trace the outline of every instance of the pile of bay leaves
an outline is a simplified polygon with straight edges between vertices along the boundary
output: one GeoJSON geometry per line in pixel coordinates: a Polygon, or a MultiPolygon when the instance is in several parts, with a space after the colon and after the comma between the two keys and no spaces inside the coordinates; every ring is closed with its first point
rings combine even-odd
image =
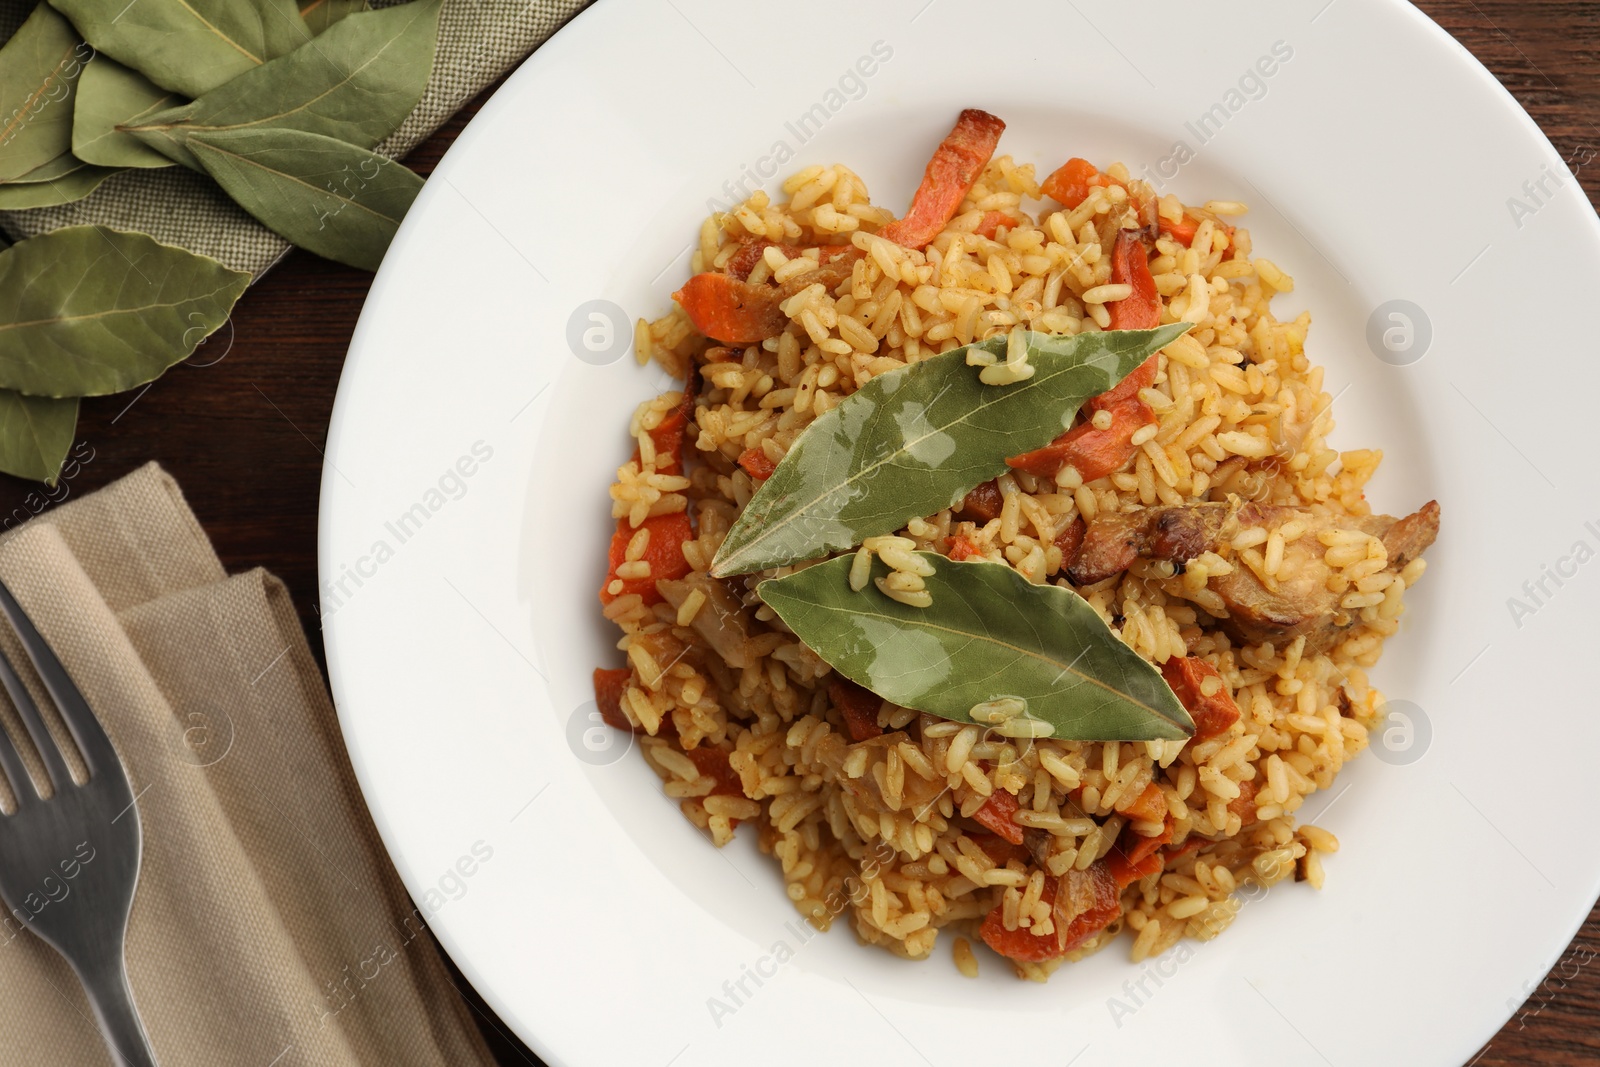
{"type": "MultiPolygon", "coordinates": [[[[374,270],[423,180],[371,149],[397,129],[420,100],[433,66],[441,0],[422,0],[370,11],[361,0],[237,0],[199,5],[180,0],[53,0],[39,5],[0,50],[0,211],[55,206],[81,199],[122,169],[184,166],[207,176],[255,219],[297,246],[353,266],[374,270]]],[[[119,392],[144,385],[184,358],[224,322],[250,278],[215,261],[132,232],[72,225],[0,250],[0,471],[53,482],[73,439],[79,398],[119,392]]]]}

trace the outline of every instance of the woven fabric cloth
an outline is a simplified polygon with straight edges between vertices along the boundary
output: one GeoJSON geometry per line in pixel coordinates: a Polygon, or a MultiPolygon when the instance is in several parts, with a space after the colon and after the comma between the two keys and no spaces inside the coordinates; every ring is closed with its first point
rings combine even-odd
{"type": "MultiPolygon", "coordinates": [[[[412,905],[379,842],[343,748],[333,707],[283,585],[262,569],[228,577],[172,479],[152,463],[103,490],[40,516],[0,539],[0,573],[50,642],[114,740],[137,797],[145,850],[125,951],[131,987],[162,1067],[215,1067],[219,1064],[445,1067],[494,1063],[426,930],[426,914],[412,905]]],[[[0,1064],[111,1065],[84,995],[67,964],[12,917],[0,915],[0,1064]]],[[[26,736],[9,702],[0,707],[0,724],[14,739],[26,736]]],[[[8,630],[0,640],[12,662],[26,664],[8,630]]],[[[68,736],[47,701],[40,700],[57,738],[68,736]]],[[[37,780],[46,780],[30,747],[22,746],[37,780]]]]}
{"type": "MultiPolygon", "coordinates": [[[[147,233],[159,240],[216,258],[228,266],[260,276],[289,249],[288,243],[241,211],[210,179],[179,166],[153,170],[129,170],[113,176],[86,198],[64,206],[0,213],[0,224],[15,241],[69,225],[94,224],[147,233]]],[[[436,57],[430,80],[415,111],[376,151],[389,158],[401,158],[466,103],[541,44],[588,0],[446,0],[442,8],[436,57]]],[[[34,6],[34,0],[0,0],[0,37],[8,36],[34,6]]]]}

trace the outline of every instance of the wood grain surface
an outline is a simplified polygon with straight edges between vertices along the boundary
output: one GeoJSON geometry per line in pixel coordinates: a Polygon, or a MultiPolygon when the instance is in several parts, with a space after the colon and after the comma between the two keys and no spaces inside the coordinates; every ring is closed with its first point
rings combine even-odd
{"type": "MultiPolygon", "coordinates": [[[[229,571],[264,565],[286,580],[319,659],[322,652],[316,609],[316,529],[322,453],[341,365],[372,276],[296,251],[242,298],[229,324],[193,357],[141,393],[86,401],[78,433],[90,458],[70,481],[49,494],[60,501],[106,484],[151,459],[159,460],[177,478],[229,571]]],[[[1526,108],[1580,178],[1583,193],[1594,205],[1600,185],[1600,3],[1428,0],[1418,5],[1474,54],[1526,108]]],[[[1551,974],[1528,979],[1529,1000],[1472,1062],[1476,1067],[1600,1064],[1600,915],[1596,909],[1551,974]]],[[[52,504],[41,487],[0,476],[0,526],[7,527],[52,504]]],[[[458,974],[456,982],[475,1010],[503,1065],[539,1064],[486,1009],[458,974]]],[[[481,97],[414,152],[407,162],[426,175],[481,103],[481,97]]],[[[1484,922],[1515,920],[1485,915],[1484,922]]],[[[1578,195],[1570,183],[1562,195],[1578,195]]]]}

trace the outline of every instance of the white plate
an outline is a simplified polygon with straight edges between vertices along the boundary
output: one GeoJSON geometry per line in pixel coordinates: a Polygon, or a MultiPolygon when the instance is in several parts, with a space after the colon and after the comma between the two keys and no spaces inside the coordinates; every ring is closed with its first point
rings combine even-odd
{"type": "Polygon", "coordinates": [[[808,1063],[846,1054],[869,1063],[969,1064],[996,1052],[1085,1067],[1188,1053],[1214,1064],[1458,1064],[1488,1039],[1557,959],[1597,896],[1600,859],[1587,813],[1600,721],[1592,712],[1600,501],[1592,455],[1574,443],[1591,420],[1600,367],[1575,324],[1600,288],[1600,228],[1580,189],[1534,124],[1469,55],[1410,6],[1376,0],[1148,4],[928,3],[749,5],[723,0],[599,4],[557,35],[484,107],[428,183],[378,277],[351,348],[329,440],[320,549],[328,655],[342,723],[363,789],[403,878],[452,956],[505,1020],[553,1065],[808,1063]],[[1336,445],[1383,448],[1389,458],[1370,492],[1379,508],[1401,514],[1433,496],[1443,502],[1443,534],[1377,681],[1431,725],[1431,739],[1360,759],[1306,812],[1342,838],[1322,893],[1288,883],[1250,905],[1222,938],[1135,967],[1121,944],[1039,986],[1016,982],[992,957],[978,982],[958,977],[944,944],[920,966],[860,947],[845,929],[809,938],[749,835],[719,854],[681,818],[637,755],[598,764],[579,759],[592,667],[616,661],[594,598],[610,526],[604,489],[629,448],[623,425],[633,404],[667,384],[628,357],[600,367],[576,359],[565,335],[576,308],[599,299],[648,317],[666,310],[708,199],[783,142],[794,155],[784,173],[811,162],[847,161],[886,206],[905,205],[929,153],[962,106],[985,107],[1009,122],[1001,149],[1046,171],[1069,155],[1157,166],[1181,139],[1194,155],[1165,186],[1189,199],[1247,200],[1256,247],[1298,278],[1279,309],[1315,311],[1309,348],[1338,397],[1336,445]],[[1368,316],[1392,299],[1423,309],[1432,337],[1421,360],[1389,366],[1368,349],[1368,316]],[[1228,95],[1277,46],[1273,74],[1228,95]]]}

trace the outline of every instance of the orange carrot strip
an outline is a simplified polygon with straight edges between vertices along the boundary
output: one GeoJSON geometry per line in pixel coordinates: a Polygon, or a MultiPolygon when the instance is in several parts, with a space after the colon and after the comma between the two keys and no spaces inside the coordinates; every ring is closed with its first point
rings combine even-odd
{"type": "Polygon", "coordinates": [[[1019,808],[1019,803],[1015,795],[999,788],[988,799],[973,815],[974,820],[1001,837],[1016,845],[1024,842],[1023,828],[1013,821],[1012,816],[1019,808]]]}
{"type": "Polygon", "coordinates": [[[1098,429],[1090,422],[1081,423],[1045,447],[1007,460],[1010,467],[1027,471],[1041,477],[1051,477],[1065,465],[1073,465],[1086,483],[1119,470],[1131,460],[1137,449],[1130,440],[1139,429],[1156,421],[1154,413],[1142,400],[1134,398],[1121,401],[1109,408],[1113,423],[1105,430],[1098,429]]]}
{"type": "MultiPolygon", "coordinates": [[[[1041,937],[1025,927],[1007,931],[1004,925],[1002,905],[996,905],[986,917],[979,929],[979,936],[989,947],[1002,956],[1013,960],[1025,962],[1041,962],[1061,956],[1064,950],[1060,946],[1060,930],[1041,937]]],[[[1058,889],[1057,880],[1047,876],[1041,900],[1047,900],[1053,905],[1058,889]]]]}
{"type": "Polygon", "coordinates": [[[981,110],[969,109],[962,111],[952,131],[936,149],[925,170],[924,176],[906,216],[879,229],[878,236],[912,249],[921,249],[934,239],[951,219],[991,158],[1005,125],[1003,121],[981,110]]]}
{"type": "Polygon", "coordinates": [[[1136,399],[1139,391],[1153,385],[1158,369],[1158,356],[1152,355],[1121,380],[1115,387],[1090,399],[1085,405],[1090,412],[1110,409],[1127,400],[1136,399]]]}
{"type": "Polygon", "coordinates": [[[1254,779],[1238,781],[1240,796],[1228,803],[1227,808],[1230,812],[1241,815],[1241,826],[1249,826],[1254,824],[1257,820],[1256,804],[1254,799],[1258,789],[1258,785],[1254,779]]]}
{"type": "Polygon", "coordinates": [[[1162,675],[1196,723],[1195,742],[1202,742],[1224,734],[1241,717],[1240,709],[1222,681],[1219,673],[1211,664],[1197,657],[1173,657],[1162,663],[1162,675]],[[1210,696],[1205,696],[1204,689],[1207,679],[1216,679],[1215,690],[1210,696]]]}
{"type": "Polygon", "coordinates": [[[1162,869],[1164,864],[1163,857],[1157,852],[1152,852],[1136,859],[1118,850],[1114,850],[1103,860],[1118,888],[1122,889],[1162,869]]]}
{"type": "Polygon", "coordinates": [[[996,905],[980,926],[979,935],[989,947],[1001,955],[1017,961],[1036,962],[1057,958],[1075,949],[1107,927],[1121,914],[1120,886],[1109,864],[1102,859],[1085,870],[1068,870],[1064,886],[1055,879],[1047,877],[1041,899],[1050,902],[1058,917],[1054,934],[1041,937],[1024,928],[1006,931],[1003,921],[1003,905],[996,905]],[[1062,923],[1063,902],[1070,910],[1071,918],[1062,923]],[[1061,893],[1066,893],[1066,902],[1057,901],[1061,893]]]}
{"type": "MultiPolygon", "coordinates": [[[[1121,231],[1113,247],[1111,279],[1113,284],[1129,284],[1134,290],[1129,297],[1106,305],[1112,329],[1152,329],[1160,325],[1161,299],[1148,266],[1148,252],[1143,243],[1132,231],[1121,231]]],[[[1089,400],[1086,406],[1092,411],[1111,409],[1120,402],[1136,397],[1139,391],[1153,385],[1158,371],[1158,356],[1152,355],[1126,376],[1113,388],[1089,400]]]]}
{"type": "Polygon", "coordinates": [[[1164,820],[1163,832],[1153,837],[1148,837],[1131,832],[1131,828],[1125,828],[1117,850],[1125,854],[1130,862],[1136,864],[1140,863],[1149,856],[1159,851],[1172,840],[1174,828],[1173,822],[1169,814],[1164,820]]]}
{"type": "Polygon", "coordinates": [[[763,481],[770,477],[777,467],[767,456],[762,448],[757,446],[746,450],[739,455],[737,462],[754,480],[763,481]]]}
{"type": "Polygon", "coordinates": [[[983,555],[971,540],[963,536],[958,535],[951,538],[948,553],[949,559],[959,562],[983,555]]]}
{"type": "MultiPolygon", "coordinates": [[[[1160,229],[1168,234],[1185,247],[1191,246],[1200,224],[1200,220],[1186,211],[1178,222],[1173,222],[1163,217],[1160,220],[1160,229]]],[[[1218,222],[1215,225],[1227,234],[1231,246],[1236,228],[1229,224],[1218,222]]]]}
{"type": "Polygon", "coordinates": [[[720,748],[701,746],[684,752],[703,776],[710,777],[716,783],[708,795],[745,797],[741,777],[730,765],[728,753],[720,748]]]}
{"type": "Polygon", "coordinates": [[[999,211],[991,210],[985,212],[981,218],[974,232],[987,239],[993,239],[999,227],[1003,225],[1009,229],[1014,228],[1018,224],[1011,216],[999,211]]]}
{"type": "MultiPolygon", "coordinates": [[[[657,455],[656,472],[666,474],[677,474],[682,472],[682,449],[688,420],[694,415],[695,398],[699,388],[698,369],[692,371],[678,407],[665,415],[655,428],[649,431],[657,455]]],[[[637,447],[634,456],[635,462],[640,459],[637,447]]]]}
{"type": "Polygon", "coordinates": [[[608,574],[600,593],[601,602],[609,604],[619,596],[638,593],[647,605],[659,602],[662,598],[656,588],[656,580],[681,578],[691,569],[682,552],[682,544],[694,536],[688,516],[681,512],[648,518],[637,528],[631,526],[626,516],[620,519],[610,545],[608,574]],[[651,575],[646,578],[618,579],[617,570],[626,560],[626,550],[637,529],[650,530],[650,539],[642,558],[651,565],[651,575]],[[609,592],[612,580],[622,580],[622,590],[617,593],[609,592]]]}
{"type": "Polygon", "coordinates": [[[1185,211],[1179,221],[1174,222],[1162,217],[1160,228],[1186,247],[1190,246],[1198,230],[1199,220],[1185,211]]]}
{"type": "Polygon", "coordinates": [[[727,343],[741,345],[758,343],[782,331],[788,320],[779,307],[778,290],[769,286],[753,285],[717,272],[705,272],[692,277],[673,296],[702,335],[727,343]]]}
{"type": "Polygon", "coordinates": [[[1171,863],[1192,852],[1197,851],[1207,843],[1206,839],[1196,836],[1190,836],[1182,845],[1165,847],[1162,852],[1166,862],[1171,863]]]}
{"type": "Polygon", "coordinates": [[[1152,329],[1160,324],[1161,299],[1148,265],[1148,252],[1143,242],[1134,231],[1120,231],[1113,246],[1111,280],[1113,284],[1130,284],[1134,290],[1130,296],[1107,305],[1112,329],[1152,329]]]}
{"type": "Polygon", "coordinates": [[[1041,192],[1071,209],[1080,206],[1094,187],[1106,187],[1119,183],[1100,172],[1086,160],[1074,156],[1052,173],[1040,185],[1041,192]]]}
{"type": "MultiPolygon", "coordinates": [[[[1156,420],[1153,412],[1138,396],[1139,391],[1153,385],[1158,369],[1158,356],[1152,355],[1111,389],[1090,399],[1085,406],[1090,412],[1109,411],[1113,417],[1110,429],[1096,430],[1090,422],[1082,423],[1045,447],[1008,460],[1009,466],[1050,478],[1063,466],[1071,463],[1086,482],[1121,469],[1133,456],[1132,434],[1156,420]]],[[[1160,324],[1160,298],[1148,266],[1148,253],[1142,241],[1131,231],[1122,231],[1115,242],[1112,255],[1112,283],[1132,285],[1131,296],[1106,306],[1114,329],[1150,329],[1160,324]]]]}
{"type": "Polygon", "coordinates": [[[1115,847],[1105,858],[1121,889],[1161,869],[1169,856],[1162,848],[1172,840],[1174,825],[1171,816],[1166,815],[1161,833],[1151,838],[1135,833],[1131,826],[1124,828],[1115,847]]]}
{"type": "Polygon", "coordinates": [[[1167,815],[1168,807],[1165,795],[1158,785],[1152,782],[1137,796],[1128,801],[1118,800],[1115,810],[1133,820],[1144,822],[1155,822],[1163,820],[1167,815]]]}
{"type": "Polygon", "coordinates": [[[1062,942],[1061,953],[1070,952],[1104,929],[1121,914],[1120,890],[1106,862],[1096,861],[1085,871],[1069,870],[1066,876],[1066,889],[1069,900],[1078,905],[1076,915],[1060,933],[1062,942]]]}
{"type": "Polygon", "coordinates": [[[680,407],[668,413],[655,428],[649,431],[658,458],[656,472],[666,474],[678,474],[681,470],[681,451],[687,418],[680,407]]]}
{"type": "Polygon", "coordinates": [[[603,720],[609,726],[624,731],[637,732],[621,709],[621,699],[631,678],[631,671],[627,668],[610,669],[596,668],[593,673],[593,683],[597,706],[603,720]]]}

